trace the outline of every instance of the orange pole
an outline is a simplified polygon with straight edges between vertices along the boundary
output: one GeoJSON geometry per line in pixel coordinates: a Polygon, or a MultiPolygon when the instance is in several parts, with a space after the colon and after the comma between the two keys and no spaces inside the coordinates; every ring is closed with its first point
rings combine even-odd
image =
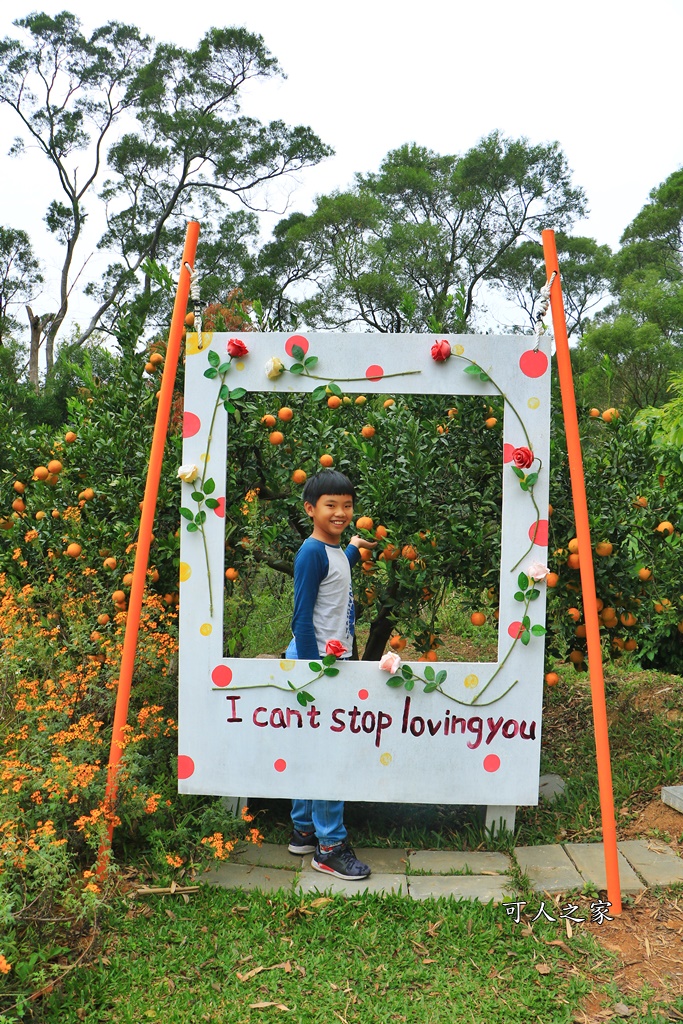
{"type": "Polygon", "coordinates": [[[117,774],[125,743],[125,728],[127,720],[140,620],[164,450],[167,435],[185,317],[190,289],[190,272],[185,264],[193,268],[200,228],[199,222],[189,221],[187,227],[186,236],[172,318],[151,446],[131,587],[122,654],[105,793],[105,811],[108,824],[108,843],[103,842],[98,855],[98,874],[102,875],[106,870],[113,831],[113,818],[117,793],[117,774]]]}
{"type": "Polygon", "coordinates": [[[543,246],[548,280],[556,273],[550,289],[550,300],[556,348],[556,354],[567,443],[571,484],[580,561],[580,573],[586,633],[596,749],[596,754],[608,899],[611,903],[611,913],[617,915],[622,913],[613,792],[603,671],[596,592],[582,454],[568,339],[563,303],[555,238],[553,230],[544,230],[542,234],[543,246]]]}

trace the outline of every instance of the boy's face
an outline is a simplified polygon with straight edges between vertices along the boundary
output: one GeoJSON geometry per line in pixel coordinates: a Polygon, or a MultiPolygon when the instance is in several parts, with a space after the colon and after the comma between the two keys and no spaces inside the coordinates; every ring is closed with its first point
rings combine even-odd
{"type": "Polygon", "coordinates": [[[339,544],[344,531],[349,525],[353,517],[353,500],[351,495],[332,495],[322,494],[314,506],[309,501],[304,504],[305,511],[311,518],[313,522],[312,537],[326,543],[335,545],[339,544]]]}

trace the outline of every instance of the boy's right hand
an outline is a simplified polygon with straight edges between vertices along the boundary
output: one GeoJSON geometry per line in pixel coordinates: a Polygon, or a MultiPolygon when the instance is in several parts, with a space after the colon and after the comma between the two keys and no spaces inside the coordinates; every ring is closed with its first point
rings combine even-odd
{"type": "Polygon", "coordinates": [[[355,546],[360,549],[361,547],[371,549],[377,546],[378,541],[369,541],[355,534],[350,540],[350,544],[355,546]]]}

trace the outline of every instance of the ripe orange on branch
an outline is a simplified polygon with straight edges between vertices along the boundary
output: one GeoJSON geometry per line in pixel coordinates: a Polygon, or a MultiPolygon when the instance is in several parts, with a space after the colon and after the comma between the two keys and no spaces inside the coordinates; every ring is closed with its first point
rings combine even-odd
{"type": "Polygon", "coordinates": [[[270,414],[266,414],[261,418],[261,422],[267,427],[271,428],[276,426],[276,417],[270,414]]]}
{"type": "Polygon", "coordinates": [[[49,474],[58,474],[62,471],[63,467],[60,461],[55,459],[48,462],[47,468],[49,474]]]}
{"type": "Polygon", "coordinates": [[[375,435],[376,431],[374,427],[368,424],[367,424],[362,427],[361,432],[362,436],[367,439],[371,439],[375,435]]]}
{"type": "Polygon", "coordinates": [[[548,686],[556,686],[559,682],[559,675],[555,672],[548,672],[545,676],[545,681],[548,686]]]}
{"type": "Polygon", "coordinates": [[[668,521],[662,521],[655,527],[655,531],[658,532],[669,535],[673,534],[674,530],[673,524],[668,521]]]}
{"type": "Polygon", "coordinates": [[[297,484],[304,484],[307,478],[307,474],[302,469],[298,469],[293,472],[292,477],[293,482],[297,484]]]}
{"type": "Polygon", "coordinates": [[[334,461],[332,455],[326,453],[321,456],[320,457],[319,461],[321,465],[328,468],[332,466],[334,461]]]}
{"type": "Polygon", "coordinates": [[[278,431],[272,431],[269,436],[269,440],[272,445],[281,445],[284,441],[284,436],[282,432],[278,431]]]}
{"type": "Polygon", "coordinates": [[[372,530],[374,523],[371,517],[367,516],[360,516],[357,520],[355,525],[356,529],[367,530],[372,530]]]}
{"type": "Polygon", "coordinates": [[[277,414],[279,419],[284,422],[289,422],[293,417],[293,410],[289,407],[281,407],[277,414]]]}
{"type": "Polygon", "coordinates": [[[613,550],[613,545],[609,542],[605,541],[597,543],[595,549],[597,555],[601,557],[606,557],[612,554],[613,550]]]}
{"type": "Polygon", "coordinates": [[[484,625],[486,621],[486,617],[484,613],[480,611],[476,611],[471,614],[470,619],[471,622],[474,626],[479,627],[484,625]]]}
{"type": "Polygon", "coordinates": [[[75,558],[79,557],[82,551],[82,548],[80,544],[73,542],[67,546],[66,550],[66,554],[70,557],[75,558]]]}
{"type": "Polygon", "coordinates": [[[49,475],[48,467],[42,466],[38,466],[34,471],[33,475],[34,479],[39,480],[46,480],[49,475]]]}

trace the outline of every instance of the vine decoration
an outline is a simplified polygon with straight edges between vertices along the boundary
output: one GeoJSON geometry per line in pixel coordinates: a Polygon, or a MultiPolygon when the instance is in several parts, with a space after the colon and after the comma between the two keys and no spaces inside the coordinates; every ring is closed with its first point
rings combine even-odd
{"type": "MultiPolygon", "coordinates": [[[[318,363],[318,357],[313,355],[307,356],[303,348],[297,345],[292,345],[292,357],[295,361],[288,367],[276,356],[271,357],[265,365],[266,375],[270,380],[276,380],[285,373],[291,373],[298,376],[305,376],[315,380],[327,381],[327,378],[311,373],[318,363]]],[[[331,393],[341,398],[343,393],[336,381],[349,382],[367,382],[367,377],[339,377],[315,388],[311,394],[314,401],[321,402],[331,393]]],[[[382,375],[384,379],[420,374],[422,370],[407,370],[382,375]]]]}

